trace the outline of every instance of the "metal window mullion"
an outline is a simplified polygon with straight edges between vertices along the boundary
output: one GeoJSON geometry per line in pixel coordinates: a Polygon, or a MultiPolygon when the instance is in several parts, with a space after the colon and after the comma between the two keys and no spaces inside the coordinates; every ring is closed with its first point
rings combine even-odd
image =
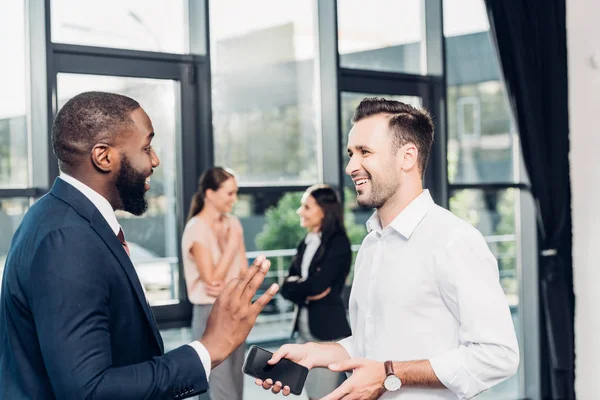
{"type": "Polygon", "coordinates": [[[342,176],[340,150],[341,143],[340,139],[340,118],[338,80],[338,52],[337,29],[337,2],[333,0],[313,0],[313,9],[316,15],[315,34],[316,47],[315,62],[315,76],[316,92],[318,96],[316,118],[318,128],[318,155],[319,181],[342,189],[342,176]]]}

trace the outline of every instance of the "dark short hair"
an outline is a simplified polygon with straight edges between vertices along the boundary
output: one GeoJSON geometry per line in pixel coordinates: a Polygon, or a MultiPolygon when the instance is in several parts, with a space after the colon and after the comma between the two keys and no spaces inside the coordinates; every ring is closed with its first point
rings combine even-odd
{"type": "Polygon", "coordinates": [[[398,101],[385,99],[378,97],[370,97],[362,100],[358,106],[352,119],[352,125],[363,119],[373,115],[382,114],[390,115],[389,126],[390,130],[393,134],[393,144],[395,150],[408,143],[412,143],[418,148],[419,165],[419,169],[422,175],[424,175],[432,147],[434,134],[434,125],[431,116],[425,109],[418,109],[412,106],[398,101]]]}
{"type": "Polygon", "coordinates": [[[130,114],[141,106],[138,102],[126,96],[112,93],[100,92],[84,92],[70,99],[57,114],[52,127],[52,142],[54,153],[58,159],[61,171],[78,165],[82,158],[89,154],[95,144],[101,141],[105,141],[110,144],[119,133],[132,129],[134,124],[130,114]]]}

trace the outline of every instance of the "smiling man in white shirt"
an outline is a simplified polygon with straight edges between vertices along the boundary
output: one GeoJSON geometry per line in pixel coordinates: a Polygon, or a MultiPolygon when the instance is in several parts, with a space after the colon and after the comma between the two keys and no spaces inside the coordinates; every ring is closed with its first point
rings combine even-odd
{"type": "MultiPolygon", "coordinates": [[[[354,399],[469,399],[515,374],[519,363],[519,350],[509,308],[500,284],[497,263],[480,232],[448,211],[436,205],[422,183],[433,140],[433,124],[427,112],[399,102],[367,97],[360,103],[353,118],[348,143],[349,162],[345,172],[355,181],[358,205],[377,209],[367,223],[369,233],[364,240],[357,257],[350,301],[351,336],[337,343],[285,345],[276,352],[270,362],[275,364],[282,358],[289,358],[310,368],[328,366],[331,370],[354,372],[348,380],[323,400],[354,399]]],[[[277,382],[256,380],[266,389],[287,395],[290,389],[277,382]]]]}

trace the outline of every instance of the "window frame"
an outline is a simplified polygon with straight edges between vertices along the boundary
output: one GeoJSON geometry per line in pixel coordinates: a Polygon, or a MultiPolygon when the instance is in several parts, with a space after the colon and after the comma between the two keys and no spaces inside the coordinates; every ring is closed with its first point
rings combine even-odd
{"type": "MultiPolygon", "coordinates": [[[[178,80],[181,85],[180,101],[182,134],[178,146],[180,164],[177,201],[178,233],[182,231],[189,206],[189,200],[197,189],[197,179],[202,171],[214,165],[214,146],[212,122],[209,23],[209,0],[188,0],[189,40],[191,54],[173,54],[66,44],[51,42],[51,0],[33,1],[24,0],[26,7],[27,51],[29,70],[29,95],[28,128],[30,139],[31,184],[27,188],[0,189],[0,198],[23,197],[36,199],[48,192],[59,171],[51,146],[50,131],[56,110],[56,77],[59,72],[170,79],[178,80]]],[[[312,0],[315,17],[315,62],[318,68],[318,90],[320,94],[318,112],[319,175],[316,183],[327,183],[343,191],[345,161],[341,155],[342,134],[341,129],[341,92],[407,95],[419,96],[432,114],[436,125],[436,136],[425,180],[438,204],[447,208],[450,192],[461,189],[480,189],[499,190],[516,187],[521,194],[519,254],[521,265],[531,266],[519,270],[520,317],[525,321],[539,321],[537,274],[536,240],[535,211],[521,158],[515,157],[521,179],[517,182],[502,182],[482,184],[450,184],[447,172],[446,39],[443,33],[443,0],[422,0],[424,10],[421,61],[425,75],[341,68],[337,40],[337,0],[312,0]]],[[[539,398],[540,390],[539,361],[539,325],[535,325],[533,331],[521,336],[523,367],[520,372],[520,392],[528,398],[539,398]]],[[[174,304],[153,307],[159,327],[164,329],[190,326],[191,306],[187,300],[182,266],[180,261],[180,301],[174,304]]],[[[285,185],[241,185],[240,194],[306,190],[306,184],[285,185]]]]}

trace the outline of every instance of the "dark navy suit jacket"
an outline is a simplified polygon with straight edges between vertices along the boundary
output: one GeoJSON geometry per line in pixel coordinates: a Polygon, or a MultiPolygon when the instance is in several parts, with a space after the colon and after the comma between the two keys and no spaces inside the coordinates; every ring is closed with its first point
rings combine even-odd
{"type": "Polygon", "coordinates": [[[207,390],[208,386],[204,369],[197,353],[191,346],[185,345],[163,355],[163,342],[133,265],[117,237],[99,211],[82,193],[61,179],[57,179],[51,191],[30,208],[13,238],[6,262],[0,299],[0,399],[173,399],[189,397],[207,390]]]}

